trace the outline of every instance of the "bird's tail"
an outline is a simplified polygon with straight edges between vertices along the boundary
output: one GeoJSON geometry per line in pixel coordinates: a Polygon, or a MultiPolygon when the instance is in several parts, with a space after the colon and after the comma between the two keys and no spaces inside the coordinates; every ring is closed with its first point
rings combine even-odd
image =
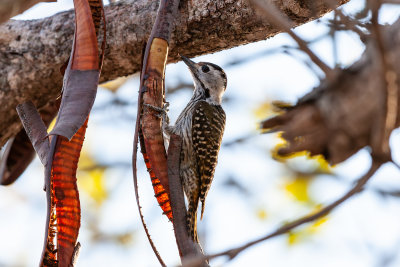
{"type": "Polygon", "coordinates": [[[197,217],[198,201],[199,203],[198,198],[196,198],[189,201],[187,217],[187,223],[188,231],[189,235],[193,241],[199,243],[197,232],[197,217]]]}

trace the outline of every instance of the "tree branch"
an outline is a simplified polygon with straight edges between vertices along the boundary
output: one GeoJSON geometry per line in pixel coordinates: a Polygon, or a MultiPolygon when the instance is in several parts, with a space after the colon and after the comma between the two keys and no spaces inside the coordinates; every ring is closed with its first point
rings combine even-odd
{"type": "MultiPolygon", "coordinates": [[[[390,157],[390,154],[382,153],[382,140],[383,135],[379,133],[384,128],[385,112],[388,101],[399,102],[400,95],[396,93],[387,98],[386,85],[385,79],[391,78],[389,83],[396,91],[400,84],[400,80],[395,78],[400,76],[400,52],[398,48],[400,44],[400,35],[398,30],[400,26],[400,19],[392,25],[379,27],[383,44],[384,43],[386,57],[390,59],[391,67],[391,75],[380,75],[382,72],[381,55],[375,39],[370,36],[366,45],[366,49],[360,60],[348,68],[340,71],[338,78],[333,81],[324,81],[310,93],[300,99],[296,105],[289,108],[282,114],[264,121],[261,128],[276,131],[282,131],[282,137],[288,141],[288,146],[278,149],[278,153],[282,156],[301,151],[309,151],[311,155],[321,154],[332,164],[336,164],[345,160],[365,146],[370,146],[375,156],[390,157]]],[[[391,111],[394,118],[394,125],[391,129],[400,127],[400,109],[396,103],[396,111],[391,111]]],[[[389,135],[385,135],[384,140],[388,141],[389,135]]]]}
{"type": "MultiPolygon", "coordinates": [[[[0,114],[8,114],[0,117],[0,147],[21,128],[15,108],[20,103],[30,100],[39,108],[59,95],[62,83],[62,77],[59,71],[60,66],[65,62],[70,53],[74,28],[72,11],[60,13],[48,18],[30,21],[10,21],[0,26],[0,114]]],[[[178,52],[190,57],[214,52],[257,41],[266,39],[280,32],[267,22],[261,20],[255,16],[255,11],[243,0],[189,1],[185,0],[180,7],[177,25],[170,44],[169,63],[178,61],[178,52]]],[[[101,80],[103,82],[134,73],[140,70],[141,55],[143,44],[148,38],[158,7],[158,0],[130,0],[125,2],[119,2],[106,7],[105,11],[108,22],[107,33],[108,38],[101,80]]],[[[320,17],[330,11],[323,0],[278,0],[276,5],[294,21],[294,27],[320,17]]],[[[340,5],[349,0],[337,0],[340,5]]]]}
{"type": "MultiPolygon", "coordinates": [[[[374,160],[370,168],[366,174],[361,177],[353,187],[348,192],[338,199],[330,204],[326,206],[317,212],[298,219],[286,224],[269,234],[265,236],[250,242],[246,244],[236,248],[227,250],[216,254],[209,255],[204,258],[211,259],[223,256],[228,256],[231,260],[246,249],[250,247],[259,243],[280,235],[287,233],[291,230],[299,226],[313,221],[327,215],[333,210],[341,204],[356,194],[362,191],[363,187],[380,167],[383,162],[377,161],[374,160]]],[[[193,258],[190,266],[197,266],[198,262],[205,259],[198,256],[198,258],[193,258]]]]}
{"type": "Polygon", "coordinates": [[[261,12],[266,16],[264,19],[271,22],[271,24],[287,33],[295,40],[298,45],[300,50],[307,54],[310,58],[325,74],[328,79],[334,79],[334,71],[325,63],[309,48],[307,43],[291,30],[293,27],[292,21],[283,15],[271,2],[260,0],[250,0],[254,5],[258,7],[261,12]]]}

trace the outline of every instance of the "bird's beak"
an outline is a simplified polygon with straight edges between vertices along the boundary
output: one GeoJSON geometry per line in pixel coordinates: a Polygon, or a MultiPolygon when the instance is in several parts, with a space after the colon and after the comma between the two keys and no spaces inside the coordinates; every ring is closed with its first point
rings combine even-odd
{"type": "Polygon", "coordinates": [[[189,69],[192,73],[196,73],[197,71],[197,66],[196,68],[197,64],[195,62],[184,56],[180,55],[185,64],[187,65],[189,69]]]}

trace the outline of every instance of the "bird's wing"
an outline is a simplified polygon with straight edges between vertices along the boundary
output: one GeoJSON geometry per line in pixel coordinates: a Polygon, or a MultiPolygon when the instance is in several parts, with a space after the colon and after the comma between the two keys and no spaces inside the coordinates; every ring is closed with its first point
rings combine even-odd
{"type": "Polygon", "coordinates": [[[193,150],[197,161],[200,187],[199,198],[202,202],[201,217],[203,216],[205,198],[211,185],[217,163],[218,154],[220,147],[225,126],[226,115],[221,106],[212,105],[205,101],[201,101],[195,105],[192,120],[192,132],[193,150]]]}

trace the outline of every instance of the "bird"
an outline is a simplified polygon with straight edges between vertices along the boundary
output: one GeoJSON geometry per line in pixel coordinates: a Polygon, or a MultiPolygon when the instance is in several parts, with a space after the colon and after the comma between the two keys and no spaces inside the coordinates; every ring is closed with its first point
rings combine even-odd
{"type": "Polygon", "coordinates": [[[163,130],[167,138],[172,134],[180,136],[182,140],[182,147],[180,155],[180,170],[179,174],[188,203],[187,214],[187,225],[189,237],[195,242],[199,243],[197,232],[197,212],[200,201],[201,203],[201,220],[203,216],[206,198],[212,182],[217,162],[225,126],[226,116],[222,106],[222,98],[226,90],[227,84],[227,77],[223,69],[215,64],[207,62],[202,62],[196,63],[185,56],[181,56],[182,60],[188,67],[193,79],[194,87],[193,95],[190,100],[177,119],[174,125],[169,125],[169,119],[163,117],[163,130]]]}

